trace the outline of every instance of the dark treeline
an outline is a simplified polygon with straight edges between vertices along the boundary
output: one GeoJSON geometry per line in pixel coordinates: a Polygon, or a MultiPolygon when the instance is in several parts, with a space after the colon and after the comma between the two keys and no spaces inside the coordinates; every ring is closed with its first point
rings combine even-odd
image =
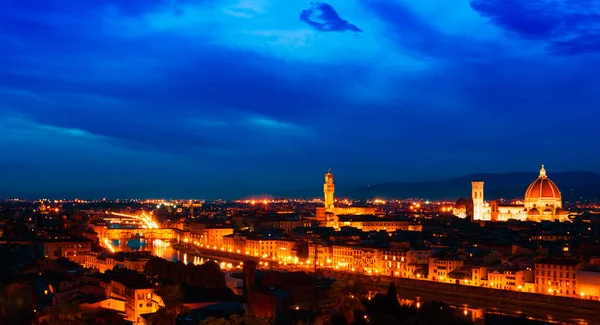
{"type": "Polygon", "coordinates": [[[167,279],[179,284],[183,284],[196,287],[208,289],[221,289],[226,287],[225,276],[220,269],[219,265],[212,261],[207,262],[201,265],[185,264],[181,262],[173,263],[157,257],[152,257],[147,263],[145,267],[145,271],[162,279],[167,279]]]}
{"type": "Polygon", "coordinates": [[[436,302],[424,303],[420,308],[416,308],[407,306],[401,306],[398,300],[395,284],[391,283],[386,294],[378,294],[369,301],[365,301],[365,309],[368,315],[368,323],[378,325],[396,324],[419,325],[472,325],[473,323],[458,310],[440,302],[436,302]]]}

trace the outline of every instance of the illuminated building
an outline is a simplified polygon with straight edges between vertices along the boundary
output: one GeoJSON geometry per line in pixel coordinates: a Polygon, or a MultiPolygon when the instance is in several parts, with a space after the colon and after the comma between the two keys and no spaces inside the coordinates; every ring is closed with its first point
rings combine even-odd
{"type": "Polygon", "coordinates": [[[577,287],[576,289],[579,296],[583,299],[600,299],[600,272],[596,270],[591,271],[577,271],[577,287]]]}
{"type": "Polygon", "coordinates": [[[324,223],[329,227],[333,227],[339,230],[339,225],[337,217],[339,215],[359,215],[363,214],[372,215],[376,214],[377,210],[373,207],[335,207],[334,190],[335,190],[334,177],[330,170],[325,174],[324,193],[324,207],[320,207],[316,209],[316,216],[317,220],[324,223]]]}
{"type": "Polygon", "coordinates": [[[81,254],[91,251],[91,242],[86,240],[48,240],[43,242],[44,257],[51,259],[57,259],[61,257],[65,257],[76,256],[78,253],[81,254]]]}
{"type": "Polygon", "coordinates": [[[454,279],[450,279],[450,273],[456,269],[460,268],[464,265],[464,261],[457,258],[441,258],[429,257],[429,268],[428,277],[430,280],[434,280],[444,282],[454,282],[454,279]]]}
{"type": "Polygon", "coordinates": [[[112,280],[106,284],[106,297],[124,301],[124,311],[127,320],[131,321],[135,324],[145,324],[145,322],[141,315],[155,313],[163,304],[161,297],[156,295],[154,286],[142,280],[133,282],[131,281],[120,281],[112,280]]]}
{"type": "Polygon", "coordinates": [[[205,227],[203,230],[203,243],[206,244],[214,245],[220,248],[224,245],[223,237],[229,235],[233,234],[234,228],[232,227],[205,227]]]}
{"type": "MultiPolygon", "coordinates": [[[[256,236],[241,236],[231,234],[223,237],[223,250],[232,253],[280,259],[289,259],[294,258],[296,254],[294,250],[296,242],[292,240],[280,238],[275,238],[256,236]]],[[[207,246],[216,246],[219,250],[221,247],[208,242],[207,246]]]]}
{"type": "Polygon", "coordinates": [[[495,270],[487,272],[487,278],[488,286],[493,288],[506,290],[519,291],[526,291],[525,287],[526,288],[530,286],[528,284],[533,283],[533,273],[531,270],[523,269],[517,270],[495,270]]]}
{"type": "Polygon", "coordinates": [[[583,263],[577,260],[562,258],[545,258],[535,262],[535,289],[536,293],[566,296],[575,296],[579,295],[579,291],[577,289],[577,272],[583,263]]]}
{"type": "Polygon", "coordinates": [[[506,221],[512,219],[524,221],[567,221],[569,213],[562,209],[562,199],[561,194],[556,184],[548,178],[543,164],[540,171],[539,177],[530,184],[525,193],[524,204],[510,205],[500,205],[497,200],[492,200],[489,204],[484,202],[484,183],[480,181],[472,182],[472,211],[471,213],[473,220],[490,221],[506,221]]]}
{"type": "Polygon", "coordinates": [[[71,257],[68,259],[84,266],[82,267],[95,269],[102,273],[106,272],[108,270],[113,270],[115,266],[143,273],[145,265],[149,258],[147,257],[138,258],[133,255],[130,257],[125,256],[120,259],[113,255],[107,256],[102,256],[95,252],[86,252],[86,253],[76,256],[71,257]]]}
{"type": "Polygon", "coordinates": [[[308,248],[308,261],[316,261],[319,265],[334,266],[338,265],[334,263],[333,254],[333,246],[328,246],[322,243],[309,243],[308,248]]]}
{"type": "Polygon", "coordinates": [[[354,253],[355,247],[350,245],[334,244],[332,247],[333,254],[332,254],[334,266],[338,267],[342,269],[359,269],[362,267],[355,262],[355,255],[359,255],[354,253]]]}
{"type": "Polygon", "coordinates": [[[427,249],[392,248],[382,251],[384,273],[387,275],[408,278],[416,278],[418,274],[427,274],[428,260],[431,254],[431,250],[427,249]]]}
{"type": "Polygon", "coordinates": [[[412,224],[407,220],[396,218],[372,215],[359,214],[359,215],[354,214],[352,215],[337,215],[337,223],[338,227],[354,227],[366,232],[371,231],[378,231],[383,230],[389,232],[394,232],[399,230],[406,231],[422,231],[422,225],[412,224]]]}

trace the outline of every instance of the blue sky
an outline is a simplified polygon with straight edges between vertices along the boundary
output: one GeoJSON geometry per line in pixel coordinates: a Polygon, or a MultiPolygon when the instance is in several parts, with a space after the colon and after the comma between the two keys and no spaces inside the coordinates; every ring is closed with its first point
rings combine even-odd
{"type": "Polygon", "coordinates": [[[340,187],[388,181],[430,180],[481,172],[536,171],[543,162],[552,171],[585,170],[600,172],[597,125],[600,109],[600,1],[434,0],[331,0],[327,2],[258,0],[100,0],[78,1],[48,0],[9,0],[0,15],[0,192],[18,195],[99,197],[134,196],[236,197],[320,186],[327,168],[332,167],[340,187]]]}

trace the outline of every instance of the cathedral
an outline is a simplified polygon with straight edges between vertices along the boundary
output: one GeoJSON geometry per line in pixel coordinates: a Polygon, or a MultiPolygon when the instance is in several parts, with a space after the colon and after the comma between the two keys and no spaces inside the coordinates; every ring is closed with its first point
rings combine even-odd
{"type": "Polygon", "coordinates": [[[525,193],[523,204],[515,205],[507,205],[499,204],[497,200],[493,200],[488,203],[484,202],[484,182],[478,181],[472,182],[472,191],[471,200],[459,199],[456,203],[454,211],[454,215],[465,218],[468,213],[474,221],[506,221],[511,219],[525,221],[569,221],[569,213],[562,209],[562,198],[559,190],[555,183],[548,178],[544,165],[542,165],[538,178],[530,184],[525,193]]]}

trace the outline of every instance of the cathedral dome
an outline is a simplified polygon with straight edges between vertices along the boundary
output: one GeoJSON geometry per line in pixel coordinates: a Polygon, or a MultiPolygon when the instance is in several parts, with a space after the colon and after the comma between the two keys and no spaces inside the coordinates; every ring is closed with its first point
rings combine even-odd
{"type": "Polygon", "coordinates": [[[466,199],[464,198],[460,198],[456,201],[455,206],[455,208],[460,209],[466,209],[468,207],[469,203],[470,202],[466,199]]]}
{"type": "Polygon", "coordinates": [[[525,200],[550,199],[561,199],[561,194],[558,188],[555,183],[550,180],[546,175],[546,171],[543,164],[539,176],[528,188],[525,194],[525,200]]]}
{"type": "Polygon", "coordinates": [[[540,214],[538,209],[534,208],[528,211],[528,213],[529,216],[539,216],[540,214]]]}

